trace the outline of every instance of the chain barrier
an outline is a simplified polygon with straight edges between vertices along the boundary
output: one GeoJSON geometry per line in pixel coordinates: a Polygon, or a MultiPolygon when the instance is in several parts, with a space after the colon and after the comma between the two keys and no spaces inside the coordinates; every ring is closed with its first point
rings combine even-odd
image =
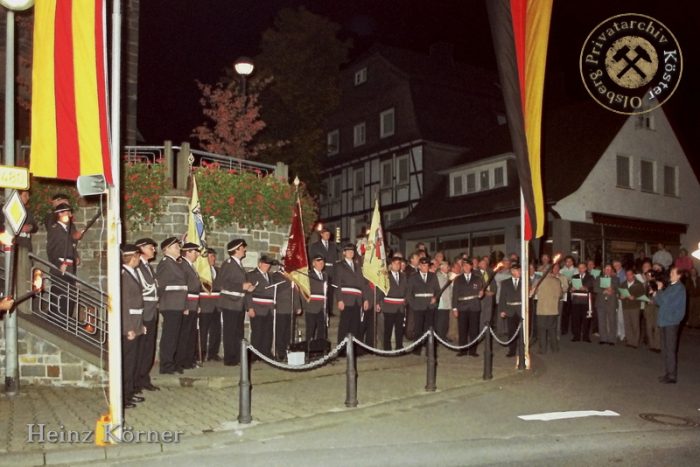
{"type": "Polygon", "coordinates": [[[490,331],[495,341],[501,345],[504,346],[510,345],[518,336],[520,331],[522,327],[522,321],[521,321],[518,326],[518,327],[512,337],[507,341],[501,341],[491,327],[490,331]]]}
{"type": "Polygon", "coordinates": [[[443,345],[448,348],[454,350],[458,351],[465,350],[477,344],[482,338],[485,334],[490,328],[487,324],[482,330],[480,334],[472,341],[464,345],[460,346],[454,345],[444,340],[438,335],[434,333],[435,338],[443,345]]]}
{"type": "Polygon", "coordinates": [[[293,371],[304,371],[316,368],[322,366],[332,359],[336,357],[340,351],[344,348],[347,343],[348,338],[346,337],[329,353],[318,359],[302,365],[291,365],[279,362],[263,354],[251,345],[247,345],[247,348],[258,357],[270,365],[281,369],[293,371]]]}
{"type": "Polygon", "coordinates": [[[427,339],[431,331],[429,330],[424,333],[419,339],[414,341],[409,345],[400,349],[390,351],[384,350],[369,346],[360,340],[353,336],[353,342],[370,352],[385,356],[395,356],[410,352],[412,351],[425,340],[427,339]]]}

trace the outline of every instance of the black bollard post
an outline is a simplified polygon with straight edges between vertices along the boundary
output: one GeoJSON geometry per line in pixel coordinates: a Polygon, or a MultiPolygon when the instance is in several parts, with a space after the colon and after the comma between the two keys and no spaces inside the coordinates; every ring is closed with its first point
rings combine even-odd
{"type": "Polygon", "coordinates": [[[252,422],[251,409],[251,386],[249,374],[249,363],[247,343],[245,339],[241,339],[240,360],[240,370],[239,393],[239,411],[238,422],[242,424],[248,424],[252,422]]]}
{"type": "Polygon", "coordinates": [[[434,392],[436,389],[436,353],[434,333],[433,327],[430,327],[428,336],[427,341],[427,380],[425,390],[429,392],[434,392]]]}
{"type": "Polygon", "coordinates": [[[346,353],[346,360],[347,364],[346,375],[346,399],[345,403],[346,407],[357,407],[358,403],[357,396],[357,374],[353,338],[352,334],[347,334],[346,353]]]}
{"type": "Polygon", "coordinates": [[[491,330],[488,328],[485,334],[484,349],[484,363],[483,380],[489,380],[493,378],[492,369],[493,371],[493,358],[492,339],[491,330]]]}
{"type": "Polygon", "coordinates": [[[520,331],[518,334],[517,341],[518,363],[518,370],[522,370],[526,369],[525,355],[524,342],[524,326],[520,325],[520,331]]]}

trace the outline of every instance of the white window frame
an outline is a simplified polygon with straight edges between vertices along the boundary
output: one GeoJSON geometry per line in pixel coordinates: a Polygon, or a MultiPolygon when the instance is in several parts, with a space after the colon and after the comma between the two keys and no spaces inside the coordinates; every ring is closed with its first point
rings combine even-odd
{"type": "Polygon", "coordinates": [[[615,175],[616,177],[616,186],[622,188],[629,189],[633,188],[632,177],[632,158],[629,156],[618,154],[615,159],[616,165],[615,175]],[[620,179],[620,175],[618,171],[618,159],[627,159],[627,184],[619,184],[620,179]]]}
{"type": "Polygon", "coordinates": [[[650,193],[658,193],[657,172],[657,166],[656,161],[645,159],[640,160],[639,177],[639,184],[641,192],[650,193]],[[645,163],[651,164],[652,172],[652,186],[651,190],[647,189],[643,187],[643,167],[645,163]]]}
{"type": "Polygon", "coordinates": [[[364,121],[353,126],[353,147],[357,147],[366,144],[366,124],[364,121]]]}
{"type": "Polygon", "coordinates": [[[335,129],[327,132],[327,153],[329,156],[338,154],[340,151],[340,134],[339,129],[335,129]],[[333,144],[333,139],[337,140],[334,146],[333,144]]]}
{"type": "Polygon", "coordinates": [[[391,136],[395,134],[396,125],[395,112],[395,108],[391,108],[381,112],[379,120],[380,122],[380,138],[385,138],[391,136]],[[389,116],[391,114],[392,126],[391,130],[387,130],[385,123],[385,117],[389,116]]]}
{"type": "Polygon", "coordinates": [[[329,184],[328,197],[329,201],[339,201],[342,196],[341,175],[331,176],[329,184]],[[336,190],[338,195],[336,197],[336,190]]]}
{"type": "Polygon", "coordinates": [[[394,176],[393,167],[393,160],[391,159],[380,162],[380,188],[391,188],[393,185],[394,176]],[[389,179],[387,184],[384,177],[385,171],[389,173],[389,179]]]}
{"type": "Polygon", "coordinates": [[[679,170],[678,166],[668,165],[664,165],[663,169],[664,169],[663,179],[664,181],[664,195],[674,197],[679,197],[679,170]],[[673,171],[674,184],[673,188],[673,192],[669,192],[667,188],[666,181],[666,169],[672,169],[673,171]]]}
{"type": "Polygon", "coordinates": [[[410,172],[411,174],[409,155],[405,153],[404,155],[396,157],[396,161],[394,174],[395,174],[396,185],[407,185],[410,180],[410,172]],[[401,173],[401,164],[405,162],[406,166],[406,178],[402,180],[401,173]]]}
{"type": "Polygon", "coordinates": [[[450,182],[449,193],[451,197],[482,192],[502,188],[508,186],[508,167],[506,159],[485,164],[471,167],[450,173],[450,182]],[[503,169],[503,184],[499,185],[495,185],[495,169],[503,169]],[[487,186],[482,186],[481,179],[481,172],[488,171],[488,182],[487,186]],[[455,180],[460,178],[462,188],[461,193],[457,193],[455,189],[455,180]],[[471,190],[468,181],[471,176],[474,180],[474,184],[471,190]]]}
{"type": "Polygon", "coordinates": [[[354,85],[357,86],[364,84],[367,80],[367,67],[363,67],[356,71],[354,75],[354,85]]]}
{"type": "Polygon", "coordinates": [[[353,196],[359,196],[363,194],[365,185],[364,172],[364,168],[358,168],[353,171],[353,177],[352,181],[353,183],[353,196]],[[358,184],[358,175],[360,176],[359,181],[362,182],[358,184]]]}

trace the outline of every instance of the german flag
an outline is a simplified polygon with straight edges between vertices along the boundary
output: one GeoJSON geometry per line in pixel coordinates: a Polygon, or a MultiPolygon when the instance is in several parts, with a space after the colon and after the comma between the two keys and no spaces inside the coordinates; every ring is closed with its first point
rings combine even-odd
{"type": "Polygon", "coordinates": [[[525,240],[541,237],[544,233],[545,218],[540,159],[542,102],[549,30],[553,0],[486,0],[495,52],[514,152],[516,156],[519,178],[525,202],[525,240]]]}
{"type": "Polygon", "coordinates": [[[108,124],[105,36],[105,0],[36,0],[35,8],[32,89],[32,137],[30,169],[34,176],[41,177],[75,180],[78,176],[104,174],[108,183],[111,183],[108,124]]]}

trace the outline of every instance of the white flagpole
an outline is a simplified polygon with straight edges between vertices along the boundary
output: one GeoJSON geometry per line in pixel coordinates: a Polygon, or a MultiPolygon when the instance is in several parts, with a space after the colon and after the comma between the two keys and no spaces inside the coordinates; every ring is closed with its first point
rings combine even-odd
{"type": "Polygon", "coordinates": [[[121,53],[121,0],[112,0],[112,37],[111,60],[112,64],[111,83],[111,114],[110,121],[111,131],[110,154],[113,183],[108,189],[108,244],[107,251],[109,304],[108,309],[108,332],[109,392],[110,415],[112,428],[110,439],[113,444],[121,439],[121,429],[123,421],[122,366],[121,324],[120,273],[121,269],[119,247],[121,241],[120,192],[121,171],[120,142],[120,97],[121,67],[120,63],[121,53]]]}
{"type": "MultiPolygon", "coordinates": [[[[524,351],[524,368],[530,370],[529,343],[529,296],[528,292],[529,288],[529,269],[528,246],[528,242],[525,237],[525,213],[526,211],[524,197],[521,187],[520,194],[520,224],[521,246],[521,299],[523,314],[523,324],[522,331],[524,351]]],[[[523,368],[519,363],[518,367],[523,368]]]]}

